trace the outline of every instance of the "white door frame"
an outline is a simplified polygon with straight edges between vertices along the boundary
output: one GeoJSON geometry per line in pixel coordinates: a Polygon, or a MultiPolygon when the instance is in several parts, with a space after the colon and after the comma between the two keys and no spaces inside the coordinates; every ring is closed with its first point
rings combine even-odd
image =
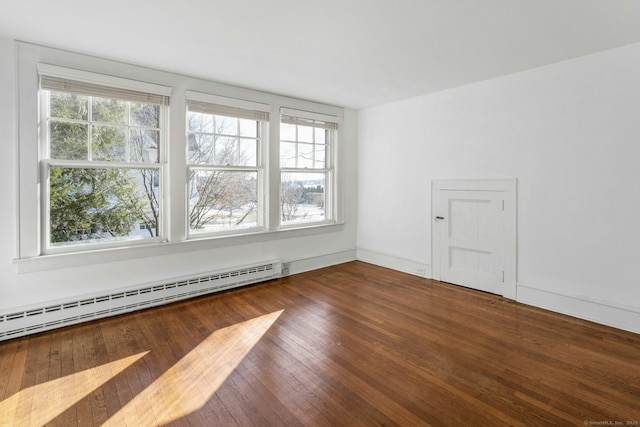
{"type": "Polygon", "coordinates": [[[504,280],[501,295],[507,298],[516,300],[517,266],[517,178],[505,178],[503,179],[432,179],[431,234],[432,264],[432,277],[436,280],[441,280],[440,261],[440,254],[438,246],[438,237],[434,224],[437,216],[442,215],[439,211],[440,201],[440,190],[481,191],[493,191],[500,192],[504,202],[503,228],[505,249],[503,262],[504,272],[504,280]]]}

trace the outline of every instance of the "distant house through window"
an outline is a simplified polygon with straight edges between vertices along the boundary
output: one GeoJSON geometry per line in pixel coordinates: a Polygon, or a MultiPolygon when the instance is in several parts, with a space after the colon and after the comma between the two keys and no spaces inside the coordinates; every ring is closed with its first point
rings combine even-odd
{"type": "Polygon", "coordinates": [[[333,153],[337,128],[336,118],[307,112],[283,109],[281,114],[280,133],[280,169],[281,175],[280,198],[280,221],[283,226],[287,226],[311,223],[321,223],[334,220],[333,208],[334,202],[334,170],[333,153]]]}

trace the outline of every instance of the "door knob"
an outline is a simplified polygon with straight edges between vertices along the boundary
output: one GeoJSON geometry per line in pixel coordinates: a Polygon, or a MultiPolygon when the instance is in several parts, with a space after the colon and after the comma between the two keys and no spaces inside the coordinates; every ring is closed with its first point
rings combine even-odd
{"type": "Polygon", "coordinates": [[[441,216],[437,216],[436,215],[435,220],[444,220],[445,218],[441,216]]]}

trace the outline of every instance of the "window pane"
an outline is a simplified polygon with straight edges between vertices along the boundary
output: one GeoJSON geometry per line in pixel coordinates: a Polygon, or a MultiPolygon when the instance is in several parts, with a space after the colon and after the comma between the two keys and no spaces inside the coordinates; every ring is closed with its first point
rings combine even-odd
{"type": "Polygon", "coordinates": [[[205,134],[190,134],[188,140],[189,140],[188,147],[188,162],[191,164],[213,164],[213,136],[205,134]]]}
{"type": "Polygon", "coordinates": [[[218,134],[231,135],[239,135],[238,124],[238,119],[234,117],[217,116],[216,114],[215,119],[215,123],[216,127],[214,132],[218,134]]]}
{"type": "Polygon", "coordinates": [[[327,167],[326,156],[327,130],[298,124],[296,125],[281,123],[281,129],[287,129],[288,135],[281,134],[280,167],[285,168],[310,169],[323,169],[327,167]],[[293,138],[292,141],[285,138],[293,138]]]}
{"type": "Polygon", "coordinates": [[[214,129],[213,115],[208,114],[193,112],[188,112],[187,116],[189,131],[199,132],[212,133],[214,129]]]}
{"type": "Polygon", "coordinates": [[[303,126],[298,126],[298,141],[303,142],[309,142],[309,143],[313,142],[313,135],[314,129],[313,127],[303,126]]]}
{"type": "Polygon", "coordinates": [[[159,128],[159,120],[160,106],[153,104],[131,103],[130,112],[131,119],[130,124],[132,125],[144,127],[159,128]]]}
{"type": "Polygon", "coordinates": [[[314,164],[313,160],[314,150],[314,144],[308,144],[300,143],[298,145],[297,168],[313,168],[314,164]]]}
{"type": "Polygon", "coordinates": [[[60,122],[52,120],[49,125],[50,145],[50,156],[55,159],[72,160],[86,160],[88,155],[88,127],[86,124],[74,123],[60,122]]]}
{"type": "Polygon", "coordinates": [[[115,99],[110,99],[94,97],[92,104],[92,119],[95,121],[113,124],[127,124],[127,106],[128,102],[115,99]]]}
{"type": "Polygon", "coordinates": [[[120,161],[125,161],[126,139],[126,127],[102,126],[98,125],[96,126],[92,126],[92,146],[93,160],[120,161]]]}
{"type": "Polygon", "coordinates": [[[292,141],[296,141],[296,126],[291,124],[287,124],[281,123],[280,130],[280,138],[281,140],[292,141]]]}
{"type": "Polygon", "coordinates": [[[281,167],[296,167],[296,143],[282,142],[280,146],[280,163],[281,167]]]}
{"type": "Polygon", "coordinates": [[[240,156],[238,165],[245,166],[257,166],[257,140],[253,139],[244,139],[244,138],[240,140],[240,156]]]}
{"type": "Polygon", "coordinates": [[[232,137],[220,136],[215,137],[215,165],[238,165],[238,138],[232,137]]]}
{"type": "Polygon", "coordinates": [[[50,116],[52,117],[70,119],[87,120],[88,114],[88,97],[86,96],[67,93],[55,92],[50,92],[50,116]]]}
{"type": "Polygon", "coordinates": [[[320,144],[325,144],[326,140],[326,136],[327,130],[322,128],[315,128],[315,143],[320,144]]]}
{"type": "Polygon", "coordinates": [[[154,169],[98,169],[51,167],[49,183],[49,207],[50,243],[53,247],[120,240],[129,240],[156,237],[160,215],[158,199],[159,189],[158,171],[154,169]]]}
{"type": "Polygon", "coordinates": [[[317,222],[325,220],[325,188],[326,178],[325,174],[311,173],[299,172],[301,173],[282,173],[280,202],[281,212],[281,223],[285,225],[290,224],[313,222],[317,222]]]}
{"type": "Polygon", "coordinates": [[[246,137],[257,138],[258,134],[258,130],[259,122],[252,120],[244,119],[240,119],[240,135],[246,137]]]}
{"type": "Polygon", "coordinates": [[[314,167],[317,168],[321,169],[326,167],[326,149],[324,145],[315,145],[315,159],[314,167]]]}
{"type": "Polygon", "coordinates": [[[189,216],[190,230],[197,233],[227,231],[255,227],[259,226],[257,211],[258,175],[255,171],[248,172],[228,171],[205,171],[191,170],[189,178],[189,216]]]}
{"type": "Polygon", "coordinates": [[[133,128],[130,132],[130,161],[134,162],[149,163],[159,163],[159,131],[155,130],[146,130],[133,128]]]}

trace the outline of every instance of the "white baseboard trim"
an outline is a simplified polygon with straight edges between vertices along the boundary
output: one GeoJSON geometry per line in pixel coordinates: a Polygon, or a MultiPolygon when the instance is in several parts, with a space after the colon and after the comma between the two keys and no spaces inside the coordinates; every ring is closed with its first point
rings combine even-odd
{"type": "MultiPolygon", "coordinates": [[[[640,307],[627,305],[580,295],[573,295],[518,282],[516,286],[516,293],[515,298],[518,302],[601,324],[623,330],[640,334],[640,307]]],[[[357,259],[361,261],[418,276],[430,278],[432,274],[430,265],[358,247],[357,252],[357,259]]]]}
{"type": "Polygon", "coordinates": [[[636,333],[640,333],[640,307],[633,306],[602,300],[580,295],[572,295],[561,292],[544,289],[518,282],[516,301],[526,304],[550,310],[556,312],[636,333]]]}
{"type": "Polygon", "coordinates": [[[422,277],[431,278],[431,267],[430,265],[403,258],[358,247],[357,250],[357,259],[361,261],[391,269],[422,277]]]}
{"type": "Polygon", "coordinates": [[[256,283],[264,282],[288,275],[317,269],[356,260],[356,248],[329,254],[297,259],[267,261],[258,264],[199,274],[194,276],[175,278],[155,283],[147,283],[133,287],[116,289],[109,292],[79,296],[64,300],[44,302],[34,306],[17,308],[0,311],[0,341],[14,338],[82,322],[153,307],[189,298],[256,283]]]}
{"type": "Polygon", "coordinates": [[[357,259],[356,255],[357,253],[355,248],[351,249],[348,249],[333,253],[306,258],[301,258],[284,260],[282,264],[289,263],[289,270],[288,274],[294,274],[301,273],[327,267],[352,261],[357,259]]]}

